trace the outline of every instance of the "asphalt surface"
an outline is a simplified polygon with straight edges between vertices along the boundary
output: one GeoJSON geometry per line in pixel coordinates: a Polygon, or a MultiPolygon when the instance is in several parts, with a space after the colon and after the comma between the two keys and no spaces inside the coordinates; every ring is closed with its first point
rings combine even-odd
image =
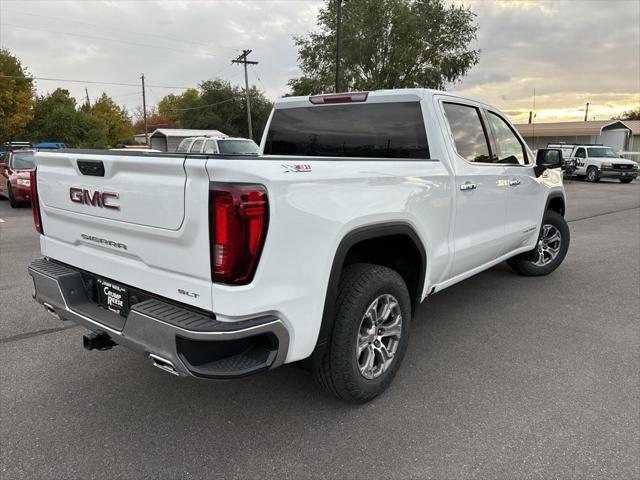
{"type": "Polygon", "coordinates": [[[412,329],[410,347],[398,376],[387,393],[369,404],[352,407],[319,392],[306,372],[292,365],[240,381],[208,383],[174,377],[152,367],[146,358],[120,347],[107,352],[86,352],[81,345],[82,328],[55,320],[31,299],[32,286],[25,267],[40,252],[29,209],[11,210],[5,200],[0,201],[0,291],[0,475],[1,479],[82,478],[366,478],[503,479],[552,478],[640,478],[640,182],[624,185],[611,181],[594,185],[576,181],[567,185],[572,243],[564,264],[551,276],[531,279],[514,275],[504,264],[433,296],[419,308],[412,329]]]}

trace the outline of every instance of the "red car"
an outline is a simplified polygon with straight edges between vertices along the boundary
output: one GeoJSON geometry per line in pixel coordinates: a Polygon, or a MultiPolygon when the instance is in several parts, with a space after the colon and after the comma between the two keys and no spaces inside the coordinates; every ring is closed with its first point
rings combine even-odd
{"type": "Polygon", "coordinates": [[[30,172],[35,168],[34,157],[35,150],[17,150],[5,152],[0,158],[0,194],[8,197],[11,207],[16,208],[22,203],[30,202],[31,197],[30,184],[30,172]]]}

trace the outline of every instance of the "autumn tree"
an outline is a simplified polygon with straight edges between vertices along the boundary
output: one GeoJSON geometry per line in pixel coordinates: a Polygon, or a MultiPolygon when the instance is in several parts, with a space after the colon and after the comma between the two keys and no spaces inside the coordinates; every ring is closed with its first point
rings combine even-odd
{"type": "MultiPolygon", "coordinates": [[[[478,27],[474,22],[475,14],[467,8],[441,0],[350,0],[342,5],[342,55],[340,73],[341,91],[385,89],[409,87],[419,87],[443,89],[447,83],[454,82],[464,76],[479,61],[479,51],[470,48],[471,41],[475,41],[478,27]]],[[[334,91],[335,77],[336,24],[337,0],[328,0],[320,10],[317,19],[319,30],[306,37],[293,37],[298,50],[298,60],[302,75],[288,82],[295,96],[334,91]]]]}
{"type": "Polygon", "coordinates": [[[85,112],[79,111],[76,107],[76,102],[66,89],[57,89],[53,92],[36,98],[32,119],[27,126],[31,139],[35,141],[60,141],[72,147],[99,148],[104,148],[108,145],[105,129],[98,119],[85,112]]]}
{"type": "Polygon", "coordinates": [[[11,140],[22,140],[25,131],[25,127],[32,117],[35,93],[33,82],[19,60],[6,49],[0,49],[0,95],[0,143],[11,140]]]}
{"type": "Polygon", "coordinates": [[[125,108],[119,106],[104,92],[92,106],[91,111],[92,116],[102,124],[106,135],[107,141],[110,146],[115,146],[120,143],[129,143],[133,136],[133,128],[131,120],[125,108]]]}
{"type": "MultiPolygon", "coordinates": [[[[160,114],[157,108],[153,107],[147,111],[147,121],[148,133],[151,134],[156,128],[180,128],[180,125],[178,121],[160,114]]],[[[138,107],[134,113],[135,121],[133,125],[134,134],[140,134],[145,132],[144,119],[144,115],[141,107],[138,107]]]]}

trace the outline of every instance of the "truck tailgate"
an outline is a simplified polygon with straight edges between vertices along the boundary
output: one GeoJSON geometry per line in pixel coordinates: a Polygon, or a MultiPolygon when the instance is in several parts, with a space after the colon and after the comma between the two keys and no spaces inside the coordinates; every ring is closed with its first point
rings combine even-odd
{"type": "Polygon", "coordinates": [[[211,309],[211,280],[208,226],[209,179],[205,165],[206,160],[175,155],[130,154],[126,152],[93,153],[67,151],[56,153],[41,152],[36,154],[38,194],[44,234],[41,238],[43,253],[52,258],[112,280],[202,308],[211,309]]]}
{"type": "Polygon", "coordinates": [[[184,195],[186,176],[184,169],[184,157],[169,157],[163,158],[144,156],[110,155],[54,154],[38,153],[39,176],[44,179],[38,183],[40,202],[45,209],[58,209],[83,215],[109,219],[118,222],[148,226],[171,230],[177,230],[184,220],[184,195]],[[104,204],[100,206],[101,198],[94,196],[102,192],[114,193],[104,204]]]}

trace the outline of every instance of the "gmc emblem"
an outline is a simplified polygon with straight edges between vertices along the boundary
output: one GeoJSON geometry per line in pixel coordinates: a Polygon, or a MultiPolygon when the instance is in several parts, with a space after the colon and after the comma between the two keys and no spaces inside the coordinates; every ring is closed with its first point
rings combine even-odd
{"type": "Polygon", "coordinates": [[[70,187],[69,192],[70,200],[75,203],[78,203],[96,207],[120,210],[120,205],[112,201],[119,198],[119,194],[114,192],[101,192],[96,190],[92,193],[90,190],[74,187],[70,187]]]}

